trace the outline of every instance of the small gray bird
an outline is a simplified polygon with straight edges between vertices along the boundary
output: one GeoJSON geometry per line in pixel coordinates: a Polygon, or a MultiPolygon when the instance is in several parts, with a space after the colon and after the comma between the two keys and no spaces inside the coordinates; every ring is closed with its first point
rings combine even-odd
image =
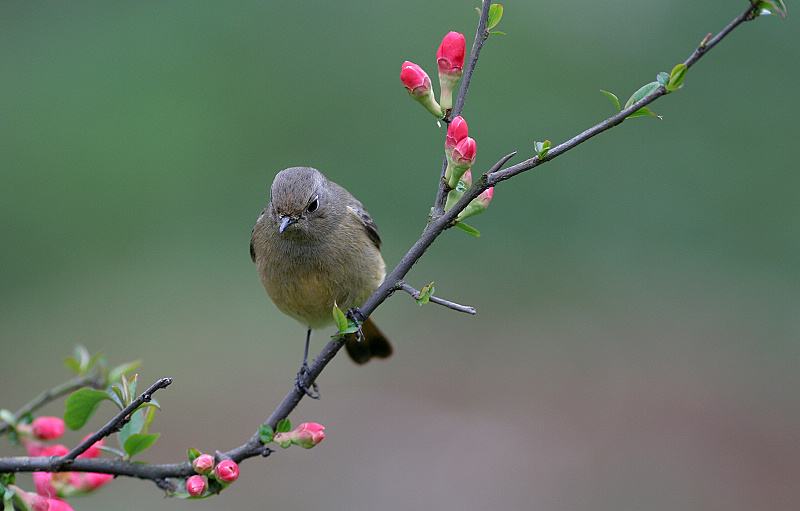
{"type": "MultiPolygon", "coordinates": [[[[282,170],[275,176],[271,188],[271,200],[259,216],[253,229],[250,244],[250,253],[263,285],[271,299],[280,310],[308,327],[304,360],[298,378],[304,390],[309,391],[302,381],[303,374],[307,369],[307,356],[311,330],[333,324],[332,308],[335,302],[343,311],[360,306],[382,282],[385,276],[385,265],[380,252],[381,241],[376,225],[362,204],[341,186],[329,180],[318,170],[306,167],[293,167],[282,170]]],[[[363,339],[351,334],[346,338],[345,347],[351,359],[362,365],[373,357],[384,358],[391,355],[393,346],[368,318],[362,325],[363,339]]]]}

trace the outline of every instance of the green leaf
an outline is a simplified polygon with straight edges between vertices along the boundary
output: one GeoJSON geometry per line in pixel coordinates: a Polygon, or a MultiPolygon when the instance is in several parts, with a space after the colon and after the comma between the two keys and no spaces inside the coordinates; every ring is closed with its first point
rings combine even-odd
{"type": "Polygon", "coordinates": [[[159,433],[151,434],[147,434],[140,433],[131,435],[125,442],[124,449],[130,458],[144,451],[149,448],[159,439],[160,435],[159,433]]]}
{"type": "Polygon", "coordinates": [[[10,485],[15,484],[15,479],[16,475],[13,473],[3,473],[1,474],[0,475],[0,485],[6,486],[10,485]]]}
{"type": "Polygon", "coordinates": [[[122,410],[125,406],[123,402],[123,395],[120,386],[115,384],[108,388],[106,392],[112,402],[113,402],[122,410]]]}
{"type": "Polygon", "coordinates": [[[91,356],[89,352],[85,346],[81,345],[77,345],[74,349],[74,357],[79,363],[80,370],[80,374],[85,374],[88,367],[91,356]]]}
{"type": "Polygon", "coordinates": [[[652,111],[648,107],[643,107],[638,110],[625,118],[628,119],[632,119],[642,117],[653,117],[662,120],[664,119],[661,116],[652,111]]]}
{"type": "Polygon", "coordinates": [[[344,333],[344,331],[348,329],[348,320],[344,312],[340,309],[336,303],[334,303],[332,312],[335,324],[339,333],[344,333]]]}
{"type": "Polygon", "coordinates": [[[68,357],[64,359],[64,363],[65,367],[77,375],[81,375],[81,367],[79,361],[73,357],[68,357]]]}
{"type": "Polygon", "coordinates": [[[189,448],[187,451],[188,461],[192,462],[201,455],[200,451],[194,448],[189,448]]]}
{"type": "Polygon", "coordinates": [[[140,367],[142,362],[141,360],[137,360],[119,365],[110,370],[108,378],[109,383],[114,383],[120,381],[123,375],[128,375],[140,367]]]}
{"type": "Polygon", "coordinates": [[[683,86],[683,82],[688,68],[685,64],[681,63],[675,66],[672,70],[670,74],[670,78],[666,88],[668,92],[673,92],[679,89],[683,86]]]}
{"type": "Polygon", "coordinates": [[[3,511],[13,511],[15,510],[13,502],[13,493],[5,492],[4,498],[3,501],[3,511]]]}
{"type": "Polygon", "coordinates": [[[470,235],[477,238],[480,237],[480,231],[477,229],[463,222],[457,222],[454,226],[458,228],[470,235]]]}
{"type": "Polygon", "coordinates": [[[10,410],[4,409],[0,409],[0,419],[7,424],[12,427],[16,425],[17,420],[14,414],[10,410]]]}
{"type": "Polygon", "coordinates": [[[622,109],[621,104],[617,96],[613,93],[609,91],[601,89],[600,92],[606,96],[615,108],[619,111],[622,109]]]}
{"type": "Polygon", "coordinates": [[[64,420],[67,426],[73,430],[78,430],[82,428],[91,417],[101,402],[109,398],[106,392],[89,388],[83,388],[74,392],[66,399],[65,406],[64,420]]]}
{"type": "Polygon", "coordinates": [[[153,420],[155,412],[157,408],[151,403],[143,403],[136,411],[131,414],[131,418],[120,430],[118,434],[119,446],[124,447],[129,437],[135,434],[147,433],[149,427],[153,420]]]}
{"type": "Polygon", "coordinates": [[[629,98],[624,107],[626,109],[641,100],[660,87],[661,85],[657,82],[651,82],[643,86],[639,89],[629,98]]]}
{"type": "Polygon", "coordinates": [[[550,140],[545,140],[544,142],[534,141],[534,147],[537,153],[537,155],[540,160],[546,157],[550,149],[552,144],[550,140]]]}
{"type": "Polygon", "coordinates": [[[771,13],[779,14],[782,18],[786,18],[788,11],[784,0],[762,0],[757,3],[755,3],[751,0],[751,4],[757,5],[755,6],[760,9],[769,11],[771,13]]]}
{"type": "Polygon", "coordinates": [[[144,416],[144,422],[142,427],[141,432],[146,433],[149,431],[149,428],[153,421],[155,416],[155,413],[158,407],[152,403],[144,403],[141,408],[141,412],[144,416]]]}
{"type": "Polygon", "coordinates": [[[277,424],[275,432],[279,433],[283,433],[288,432],[291,430],[291,421],[287,418],[285,418],[280,420],[277,424]]]}
{"type": "Polygon", "coordinates": [[[665,87],[666,87],[669,81],[670,75],[665,72],[661,72],[657,74],[657,82],[661,85],[665,87]]]}
{"type": "Polygon", "coordinates": [[[487,23],[487,30],[491,30],[497,26],[500,22],[503,16],[504,11],[503,4],[498,3],[494,3],[490,5],[488,14],[487,23]]]}
{"type": "Polygon", "coordinates": [[[430,283],[424,286],[420,291],[418,298],[416,299],[416,303],[421,306],[426,304],[430,301],[430,297],[434,294],[435,290],[434,282],[430,282],[430,283]]]}
{"type": "Polygon", "coordinates": [[[274,436],[275,432],[271,426],[267,424],[262,424],[259,428],[259,437],[262,444],[268,444],[273,441],[274,436]]]}
{"type": "Polygon", "coordinates": [[[491,31],[490,30],[489,35],[493,35],[506,36],[507,34],[507,33],[502,31],[498,31],[494,30],[496,31],[491,31]]]}

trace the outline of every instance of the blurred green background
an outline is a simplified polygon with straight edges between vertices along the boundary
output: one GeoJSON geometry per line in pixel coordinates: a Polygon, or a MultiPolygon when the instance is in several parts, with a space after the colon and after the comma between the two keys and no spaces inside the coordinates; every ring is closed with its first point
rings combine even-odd
{"type": "MultiPolygon", "coordinates": [[[[418,287],[434,279],[442,296],[478,307],[475,319],[396,295],[374,315],[398,348],[392,360],[357,368],[342,356],[321,376],[322,401],[302,403],[291,418],[326,423],[330,437],[314,451],[295,449],[243,464],[241,481],[219,498],[198,502],[165,500],[151,483],[123,479],[73,504],[80,510],[173,509],[385,509],[710,510],[795,509],[800,498],[800,207],[796,149],[800,50],[796,20],[772,16],[743,26],[689,73],[683,90],[652,105],[665,120],[634,119],[540,169],[499,186],[491,209],[472,223],[484,233],[477,241],[458,231],[447,232],[409,275],[418,287]]],[[[144,458],[161,463],[181,459],[187,447],[227,450],[246,439],[289,389],[301,355],[304,328],[277,312],[260,285],[247,251],[250,230],[277,170],[297,164],[314,165],[362,199],[381,228],[387,265],[394,265],[419,234],[435,191],[444,135],[424,110],[408,99],[397,78],[402,60],[414,60],[435,76],[434,52],[442,35],[452,28],[473,37],[476,2],[183,1],[161,2],[34,2],[3,0],[0,4],[0,234],[0,407],[14,408],[67,375],[61,361],[78,342],[119,362],[142,357],[144,380],[174,376],[153,427],[164,437],[144,458]]],[[[530,155],[533,140],[562,141],[612,113],[599,88],[615,91],[623,98],[685,57],[707,32],[718,30],[744,8],[747,2],[579,1],[567,2],[506,2],[505,37],[493,37],[483,51],[464,114],[479,145],[478,167],[485,168],[511,149],[530,155]]],[[[0,454],[19,452],[4,442],[0,454]]],[[[329,333],[315,336],[317,350],[329,333]]],[[[61,413],[61,402],[45,411],[61,413]]]]}

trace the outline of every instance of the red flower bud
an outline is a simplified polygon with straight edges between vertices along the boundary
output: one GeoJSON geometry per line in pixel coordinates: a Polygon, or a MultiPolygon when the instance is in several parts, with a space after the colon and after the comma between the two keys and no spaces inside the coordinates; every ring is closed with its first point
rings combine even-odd
{"type": "Polygon", "coordinates": [[[41,454],[43,456],[56,456],[58,457],[66,455],[69,451],[67,447],[61,444],[56,444],[54,445],[47,446],[42,449],[41,454]]]}
{"type": "Polygon", "coordinates": [[[471,201],[467,206],[458,216],[456,220],[461,221],[469,217],[481,213],[487,209],[493,198],[494,192],[494,187],[490,187],[484,191],[476,198],[471,201]]]}
{"type": "Polygon", "coordinates": [[[452,98],[454,89],[462,75],[465,52],[465,39],[462,34],[455,32],[449,32],[443,39],[437,51],[436,55],[438,66],[441,91],[440,98],[441,107],[445,112],[452,109],[453,103],[452,98]]]}
{"type": "Polygon", "coordinates": [[[206,475],[210,473],[214,469],[215,461],[214,457],[208,454],[200,454],[192,463],[193,468],[196,473],[206,475]]]}
{"type": "Polygon", "coordinates": [[[41,440],[51,440],[59,438],[64,434],[65,428],[64,422],[60,417],[43,416],[35,419],[32,423],[32,431],[35,437],[41,440]]]}
{"type": "Polygon", "coordinates": [[[465,37],[461,33],[450,31],[443,39],[437,51],[436,55],[439,71],[441,73],[456,73],[461,74],[463,67],[466,49],[465,37]]]}
{"type": "Polygon", "coordinates": [[[57,496],[57,491],[53,483],[53,476],[54,474],[46,472],[34,472],[32,476],[37,495],[38,494],[45,497],[53,497],[57,496]]]}
{"type": "Polygon", "coordinates": [[[467,170],[464,175],[460,178],[460,181],[464,183],[466,189],[470,188],[472,185],[472,177],[471,170],[467,170]]]}
{"type": "Polygon", "coordinates": [[[458,166],[471,166],[474,162],[477,150],[477,145],[475,140],[470,137],[465,137],[467,138],[460,140],[453,150],[452,156],[454,164],[458,166]]]}
{"type": "Polygon", "coordinates": [[[66,501],[53,498],[49,498],[51,499],[47,499],[47,505],[48,503],[47,511],[75,511],[66,501]]]}
{"type": "Polygon", "coordinates": [[[217,464],[214,470],[215,478],[222,483],[231,483],[237,480],[239,476],[239,468],[236,462],[232,460],[226,459],[217,464]]]}
{"type": "Polygon", "coordinates": [[[73,494],[74,492],[83,493],[88,493],[106,484],[112,480],[114,476],[110,474],[98,473],[85,473],[71,472],[69,475],[69,483],[72,491],[68,494],[73,494]]]}
{"type": "Polygon", "coordinates": [[[49,498],[22,490],[22,489],[14,485],[9,485],[9,487],[23,502],[32,511],[74,511],[70,505],[60,499],[49,498]]]}
{"type": "Polygon", "coordinates": [[[468,126],[463,117],[457,116],[449,124],[446,136],[445,145],[446,151],[450,151],[462,140],[468,136],[468,126]]]}
{"type": "Polygon", "coordinates": [[[21,441],[27,452],[29,456],[34,456],[32,457],[40,456],[44,456],[43,452],[46,447],[43,443],[36,441],[27,439],[22,436],[21,441]]]}
{"type": "Polygon", "coordinates": [[[325,437],[325,428],[322,424],[312,422],[308,423],[301,423],[293,432],[293,443],[304,448],[311,448],[323,441],[325,437]]]}
{"type": "Polygon", "coordinates": [[[475,200],[482,204],[485,209],[489,204],[493,198],[494,192],[494,187],[490,187],[480,194],[475,200]]]}
{"type": "Polygon", "coordinates": [[[434,97],[430,78],[422,68],[413,62],[406,61],[402,64],[400,78],[410,95],[419,102],[435,116],[440,119],[443,115],[441,108],[434,97]]]}
{"type": "Polygon", "coordinates": [[[205,492],[207,485],[206,480],[203,476],[199,475],[194,475],[187,478],[185,486],[187,491],[190,496],[196,497],[201,495],[205,492]]]}
{"type": "MultiPolygon", "coordinates": [[[[85,459],[89,459],[99,457],[101,453],[100,447],[104,445],[104,439],[101,439],[92,444],[88,449],[78,456],[78,458],[85,459]]],[[[94,433],[89,433],[91,434],[86,435],[83,440],[85,440],[94,433]]]]}

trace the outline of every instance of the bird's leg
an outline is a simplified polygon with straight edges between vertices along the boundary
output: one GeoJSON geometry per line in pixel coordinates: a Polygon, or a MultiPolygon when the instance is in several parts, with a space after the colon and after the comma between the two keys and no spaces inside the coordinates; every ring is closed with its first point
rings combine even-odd
{"type": "Polygon", "coordinates": [[[362,324],[367,318],[363,314],[358,307],[349,308],[345,316],[356,324],[358,328],[357,335],[357,339],[359,342],[364,339],[364,335],[362,329],[362,324]]]}
{"type": "Polygon", "coordinates": [[[311,335],[312,330],[308,328],[305,344],[304,355],[302,364],[296,376],[295,384],[297,388],[305,393],[309,397],[313,399],[319,399],[320,395],[318,385],[314,382],[308,383],[308,379],[309,367],[307,362],[311,335]]]}

